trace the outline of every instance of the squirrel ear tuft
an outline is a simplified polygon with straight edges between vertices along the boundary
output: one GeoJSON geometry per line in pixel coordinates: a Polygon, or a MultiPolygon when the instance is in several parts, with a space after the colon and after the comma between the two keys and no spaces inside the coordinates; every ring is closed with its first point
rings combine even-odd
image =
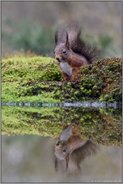
{"type": "Polygon", "coordinates": [[[57,45],[58,41],[58,31],[56,31],[55,34],[55,45],[57,45]]]}
{"type": "Polygon", "coordinates": [[[61,29],[59,29],[59,30],[55,32],[55,45],[57,45],[61,43],[64,43],[67,48],[69,48],[69,44],[68,35],[67,31],[63,28],[61,29]]]}
{"type": "Polygon", "coordinates": [[[69,50],[69,42],[68,33],[66,31],[66,40],[65,45],[69,50]]]}
{"type": "Polygon", "coordinates": [[[55,158],[54,162],[55,166],[55,170],[57,171],[58,169],[58,161],[56,157],[55,158]]]}

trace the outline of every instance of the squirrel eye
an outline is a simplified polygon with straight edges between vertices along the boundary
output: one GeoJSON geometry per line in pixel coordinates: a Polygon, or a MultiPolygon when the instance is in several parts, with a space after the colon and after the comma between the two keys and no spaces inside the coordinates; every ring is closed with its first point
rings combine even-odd
{"type": "Polygon", "coordinates": [[[66,150],[64,149],[63,148],[63,152],[66,153],[66,150]]]}
{"type": "Polygon", "coordinates": [[[66,50],[64,48],[63,53],[66,54],[66,50]]]}

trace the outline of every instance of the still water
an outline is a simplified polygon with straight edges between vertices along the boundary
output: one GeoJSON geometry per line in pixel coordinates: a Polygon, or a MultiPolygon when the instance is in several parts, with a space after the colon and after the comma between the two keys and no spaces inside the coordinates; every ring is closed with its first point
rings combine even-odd
{"type": "Polygon", "coordinates": [[[2,133],[3,131],[2,140],[2,181],[5,182],[97,182],[118,182],[122,181],[122,160],[121,141],[122,137],[121,124],[121,110],[112,108],[108,109],[100,108],[86,108],[80,107],[74,108],[68,107],[64,108],[58,107],[43,108],[29,107],[2,107],[2,133]],[[64,146],[58,148],[60,152],[57,151],[58,160],[56,169],[56,148],[60,139],[63,145],[64,146]],[[71,126],[71,124],[75,124],[77,128],[74,131],[69,128],[64,129],[65,125],[71,126]],[[66,157],[64,156],[69,154],[69,161],[66,168],[66,157]]]}
{"type": "Polygon", "coordinates": [[[27,182],[31,181],[35,182],[52,181],[56,182],[81,181],[79,182],[86,181],[121,181],[121,148],[117,146],[106,146],[100,145],[100,150],[96,154],[89,157],[81,161],[80,165],[81,169],[81,173],[77,173],[71,172],[72,173],[67,173],[64,168],[59,168],[59,170],[55,172],[54,159],[54,148],[55,140],[49,137],[33,136],[30,135],[26,136],[3,136],[2,160],[2,180],[5,182],[27,182]]]}

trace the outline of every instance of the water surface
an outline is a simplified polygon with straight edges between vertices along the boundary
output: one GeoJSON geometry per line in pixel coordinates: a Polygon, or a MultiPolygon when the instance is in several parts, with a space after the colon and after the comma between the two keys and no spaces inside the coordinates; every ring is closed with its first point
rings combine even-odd
{"type": "Polygon", "coordinates": [[[113,106],[106,108],[98,106],[85,107],[67,104],[66,106],[56,106],[52,105],[43,107],[37,106],[3,106],[2,109],[2,181],[5,182],[93,182],[98,181],[105,182],[103,181],[112,182],[120,182],[122,177],[122,157],[121,148],[122,136],[121,109],[116,108],[116,106],[113,106]],[[66,170],[64,161],[59,163],[57,172],[55,169],[55,161],[54,148],[56,141],[60,134],[64,125],[69,125],[73,123],[75,123],[78,125],[81,135],[81,140],[87,140],[91,138],[94,144],[99,147],[97,153],[82,159],[80,163],[80,171],[75,172],[74,165],[71,165],[72,170],[66,170]]]}
{"type": "Polygon", "coordinates": [[[21,136],[3,136],[2,141],[3,146],[2,151],[2,180],[5,182],[31,182],[29,181],[36,182],[68,182],[72,181],[81,182],[89,181],[87,182],[102,181],[118,182],[121,181],[122,174],[121,173],[121,148],[118,146],[109,146],[99,145],[100,147],[99,151],[94,155],[87,157],[80,163],[81,171],[80,173],[75,173],[73,172],[69,173],[65,171],[64,165],[60,166],[59,167],[58,171],[55,171],[54,162],[54,145],[56,140],[52,138],[48,137],[34,136],[29,135],[21,136]]]}

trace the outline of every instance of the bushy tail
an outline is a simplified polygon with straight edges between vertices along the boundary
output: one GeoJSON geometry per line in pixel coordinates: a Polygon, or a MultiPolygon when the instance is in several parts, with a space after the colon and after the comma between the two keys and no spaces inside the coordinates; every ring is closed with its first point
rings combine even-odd
{"type": "Polygon", "coordinates": [[[85,41],[80,38],[81,33],[81,29],[79,25],[78,24],[74,24],[66,28],[68,35],[69,45],[72,50],[76,53],[83,56],[87,59],[88,63],[92,63],[97,57],[98,56],[98,52],[97,48],[92,47],[90,46],[86,43],[85,42],[85,41]]]}

